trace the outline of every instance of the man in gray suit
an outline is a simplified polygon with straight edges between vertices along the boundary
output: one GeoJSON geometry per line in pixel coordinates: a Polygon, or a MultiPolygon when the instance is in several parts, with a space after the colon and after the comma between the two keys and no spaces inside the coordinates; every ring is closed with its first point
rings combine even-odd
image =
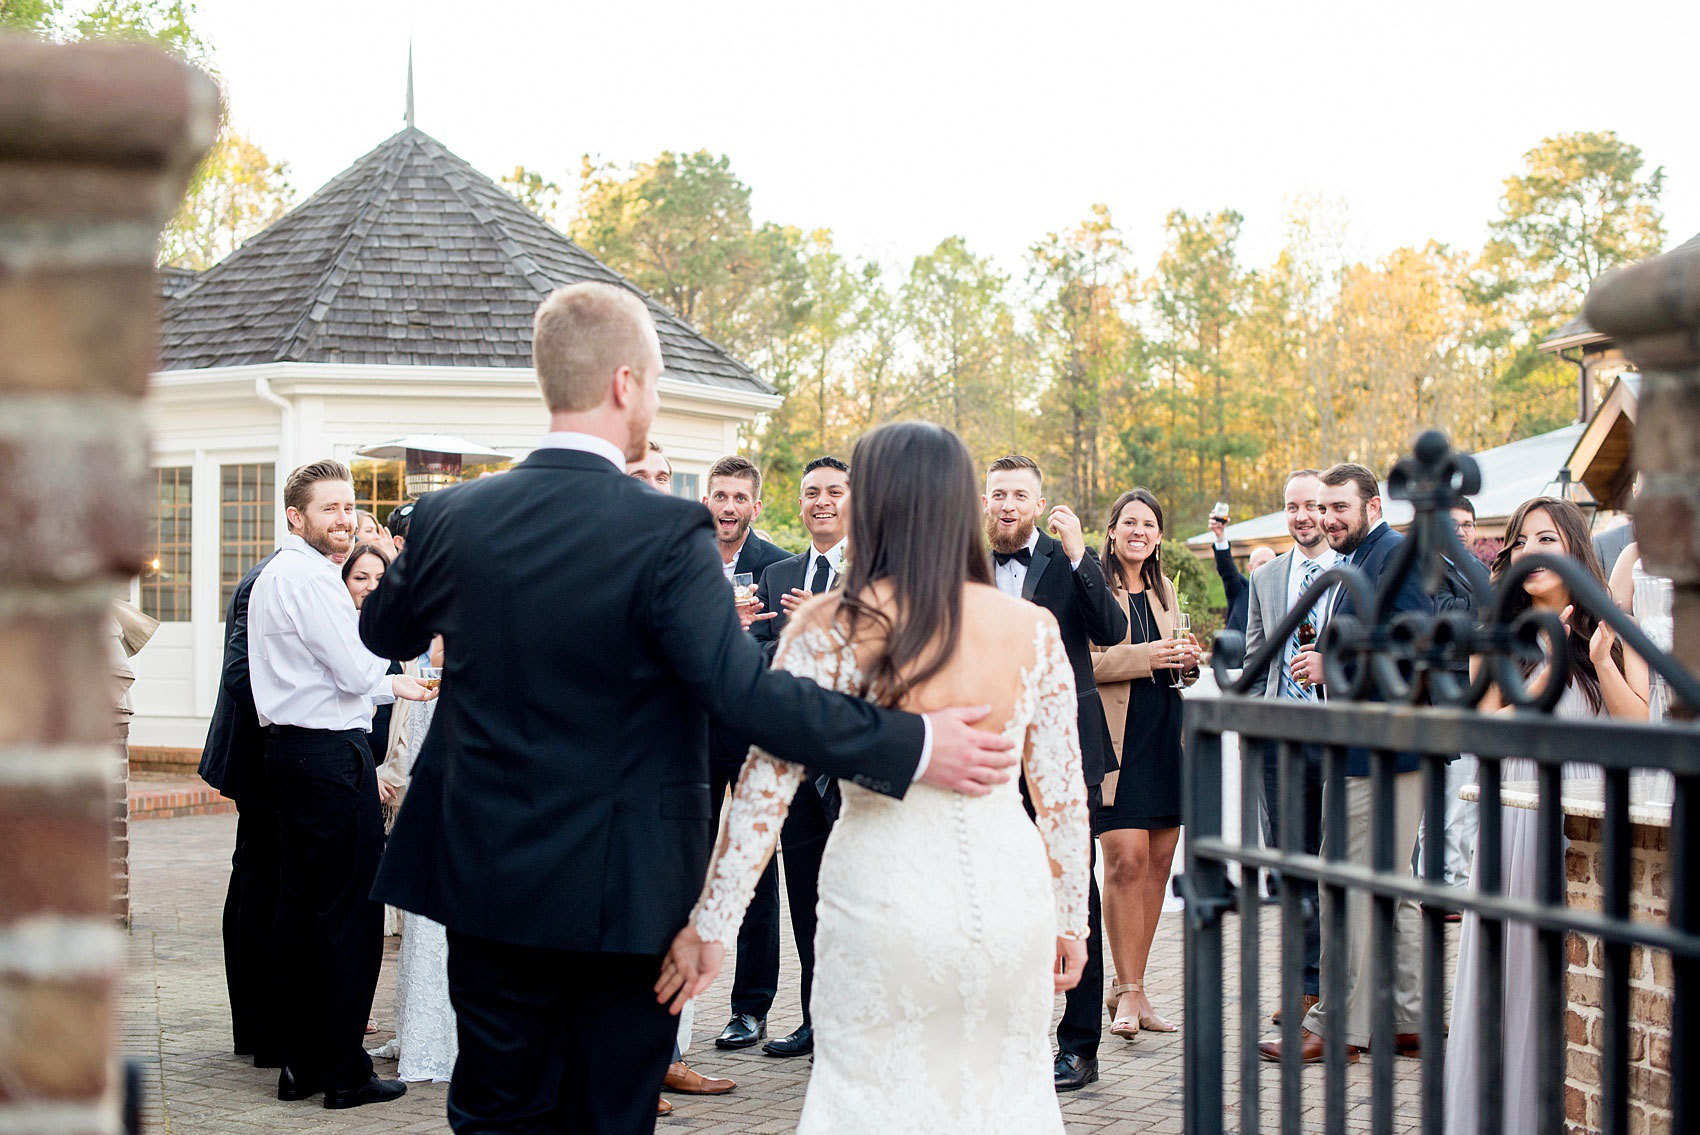
{"type": "MultiPolygon", "coordinates": [[[[1320,501],[1323,485],[1317,470],[1303,469],[1289,474],[1284,492],[1287,526],[1295,546],[1251,573],[1245,656],[1250,659],[1272,636],[1311,580],[1335,564],[1337,557],[1324,536],[1320,501]]],[[[1303,852],[1319,853],[1321,833],[1321,753],[1315,746],[1303,746],[1304,809],[1300,824],[1303,852]]],[[[1308,1010],[1318,1000],[1320,936],[1316,883],[1292,880],[1307,908],[1305,935],[1304,1008],[1308,1010]]],[[[1316,692],[1295,682],[1288,667],[1299,646],[1295,637],[1269,662],[1260,691],[1263,697],[1313,699],[1316,692]]],[[[1277,753],[1274,742],[1265,742],[1262,756],[1264,780],[1264,839],[1267,846],[1278,847],[1280,835],[1280,800],[1277,753]]],[[[1319,628],[1326,604],[1313,607],[1319,628]]]]}

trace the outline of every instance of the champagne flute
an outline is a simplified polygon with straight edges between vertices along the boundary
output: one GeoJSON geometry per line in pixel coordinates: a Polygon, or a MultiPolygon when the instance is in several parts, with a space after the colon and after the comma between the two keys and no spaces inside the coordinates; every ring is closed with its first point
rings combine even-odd
{"type": "MultiPolygon", "coordinates": [[[[1176,614],[1171,638],[1178,642],[1186,642],[1191,630],[1191,622],[1190,615],[1183,611],[1176,614]]],[[[1184,688],[1184,668],[1176,667],[1173,673],[1171,681],[1173,687],[1177,689],[1184,688]]]]}

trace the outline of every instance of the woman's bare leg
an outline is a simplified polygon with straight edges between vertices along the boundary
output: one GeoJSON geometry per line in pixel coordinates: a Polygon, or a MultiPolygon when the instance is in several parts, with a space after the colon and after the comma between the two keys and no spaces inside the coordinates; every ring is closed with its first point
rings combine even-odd
{"type": "MultiPolygon", "coordinates": [[[[1137,981],[1143,986],[1146,967],[1162,909],[1174,852],[1178,844],[1180,829],[1176,827],[1139,833],[1147,837],[1146,873],[1142,886],[1143,905],[1140,924],[1142,933],[1136,956],[1131,960],[1137,966],[1130,971],[1117,970],[1128,975],[1122,979],[1137,981]]],[[[1168,1022],[1156,1017],[1147,992],[1143,990],[1136,996],[1137,1012],[1144,1018],[1153,1018],[1160,1023],[1158,1031],[1167,1031],[1168,1022]]]]}
{"type": "MultiPolygon", "coordinates": [[[[1102,900],[1103,923],[1115,973],[1114,983],[1137,982],[1144,966],[1143,958],[1149,949],[1150,935],[1145,927],[1147,903],[1145,890],[1150,868],[1148,833],[1141,830],[1115,830],[1104,832],[1100,838],[1105,872],[1102,900]]],[[[1129,994],[1122,994],[1112,1012],[1112,1019],[1136,1017],[1139,1010],[1129,994]]]]}

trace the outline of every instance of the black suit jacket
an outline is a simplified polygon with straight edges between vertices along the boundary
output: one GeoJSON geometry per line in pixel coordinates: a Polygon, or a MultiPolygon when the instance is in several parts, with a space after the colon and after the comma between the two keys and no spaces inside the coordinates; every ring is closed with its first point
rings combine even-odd
{"type": "MultiPolygon", "coordinates": [[[[735,773],[747,754],[751,742],[745,735],[716,721],[711,726],[709,755],[711,766],[728,775],[735,773]]],[[[759,582],[765,570],[772,564],[791,558],[789,552],[751,533],[747,537],[735,561],[734,574],[749,573],[759,582]]],[[[762,623],[753,624],[749,632],[753,637],[763,625],[779,620],[767,620],[762,623]]]]}
{"type": "Polygon", "coordinates": [[[247,637],[248,604],[255,581],[276,554],[275,550],[250,569],[237,585],[226,613],[226,637],[218,696],[197,772],[207,784],[241,806],[260,798],[265,791],[264,772],[265,733],[259,723],[251,689],[247,637]]]}
{"type": "Polygon", "coordinates": [[[1079,706],[1079,730],[1084,780],[1087,786],[1100,784],[1106,773],[1119,767],[1093,676],[1090,645],[1110,646],[1120,643],[1127,636],[1128,620],[1120,605],[1114,600],[1097,557],[1089,550],[1075,571],[1058,541],[1041,532],[1023,583],[1023,596],[1052,612],[1057,621],[1063,643],[1074,672],[1079,706]]]}
{"type": "Polygon", "coordinates": [[[1248,578],[1238,570],[1230,549],[1213,547],[1215,566],[1223,584],[1227,605],[1226,627],[1244,633],[1248,624],[1248,578]]]}
{"type": "MultiPolygon", "coordinates": [[[[1352,563],[1363,571],[1378,591],[1381,577],[1405,538],[1388,525],[1382,524],[1367,535],[1364,541],[1352,555],[1352,563]]],[[[1406,611],[1433,612],[1435,602],[1422,590],[1420,570],[1408,573],[1393,601],[1387,617],[1406,611]]],[[[1369,749],[1355,746],[1347,751],[1347,776],[1370,776],[1369,749]]],[[[1330,617],[1345,613],[1357,614],[1351,594],[1340,587],[1330,617]]],[[[1398,755],[1397,772],[1411,772],[1420,770],[1421,762],[1414,753],[1402,752],[1398,755]]],[[[1372,691],[1365,700],[1381,700],[1372,691]]]]}
{"type": "Polygon", "coordinates": [[[897,797],[906,792],[919,759],[925,729],[919,717],[880,709],[769,668],[761,651],[740,628],[705,509],[698,503],[655,492],[594,454],[544,448],[507,473],[432,493],[416,503],[406,548],[362,607],[361,636],[372,651],[397,660],[417,655],[435,632],[445,636],[445,672],[434,718],[381,865],[373,897],[425,915],[462,934],[539,948],[659,955],[685,921],[703,882],[712,839],[707,746],[709,714],[735,722],[765,749],[897,797]]]}
{"type": "Polygon", "coordinates": [[[795,555],[788,555],[771,564],[759,578],[757,599],[762,603],[762,611],[780,611],[779,617],[756,624],[752,628],[752,633],[770,660],[775,656],[780,638],[789,618],[779,601],[793,589],[807,589],[809,568],[818,554],[812,544],[795,555]]]}

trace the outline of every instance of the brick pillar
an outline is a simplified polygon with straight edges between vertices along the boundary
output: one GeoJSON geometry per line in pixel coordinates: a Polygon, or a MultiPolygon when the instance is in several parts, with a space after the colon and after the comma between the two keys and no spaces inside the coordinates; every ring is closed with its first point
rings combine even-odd
{"type": "Polygon", "coordinates": [[[65,1134],[119,1130],[119,1078],[115,1075],[114,1007],[123,940],[111,920],[111,792],[113,737],[109,600],[144,560],[147,445],[139,409],[155,354],[156,305],[153,270],[158,228],[168,218],[216,128],[217,90],[207,78],[149,48],[112,45],[47,46],[30,39],[0,36],[0,692],[0,1053],[0,1131],[65,1134]]]}
{"type": "MultiPolygon", "coordinates": [[[[1637,538],[1648,569],[1674,579],[1674,654],[1690,672],[1700,673],[1700,244],[1691,243],[1683,248],[1607,276],[1589,292],[1584,314],[1591,325],[1617,340],[1643,373],[1633,455],[1644,482],[1635,509],[1637,538]]],[[[1688,706],[1683,712],[1693,715],[1700,707],[1688,706]]]]}

